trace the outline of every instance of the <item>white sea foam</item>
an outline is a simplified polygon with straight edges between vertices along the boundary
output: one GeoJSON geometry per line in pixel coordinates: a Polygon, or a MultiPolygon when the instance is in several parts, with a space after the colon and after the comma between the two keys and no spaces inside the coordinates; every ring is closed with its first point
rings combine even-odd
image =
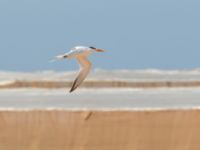
{"type": "MultiPolygon", "coordinates": [[[[96,69],[90,73],[87,79],[88,80],[113,80],[138,81],[183,81],[181,80],[189,81],[193,80],[198,81],[200,81],[200,69],[186,70],[159,70],[155,69],[137,70],[108,70],[96,69]]],[[[3,84],[19,80],[23,81],[30,81],[34,80],[39,81],[69,81],[74,80],[75,76],[77,75],[77,71],[55,72],[57,71],[47,71],[27,72],[12,72],[0,71],[0,83],[3,84]]]]}
{"type": "Polygon", "coordinates": [[[11,84],[15,82],[14,80],[2,80],[4,81],[0,81],[0,86],[11,84]]]}

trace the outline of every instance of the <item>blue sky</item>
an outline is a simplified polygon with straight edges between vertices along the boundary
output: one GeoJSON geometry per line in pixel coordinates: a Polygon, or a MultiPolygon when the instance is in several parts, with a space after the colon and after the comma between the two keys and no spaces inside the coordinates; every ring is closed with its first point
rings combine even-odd
{"type": "Polygon", "coordinates": [[[75,61],[63,61],[49,64],[49,60],[55,55],[66,52],[72,47],[78,45],[94,46],[104,48],[109,52],[102,54],[95,54],[89,58],[94,62],[94,68],[111,69],[144,69],[148,68],[169,69],[188,69],[200,67],[200,8],[200,1],[198,0],[102,0],[16,0],[0,0],[0,70],[23,71],[52,70],[73,70],[78,67],[75,61]]]}

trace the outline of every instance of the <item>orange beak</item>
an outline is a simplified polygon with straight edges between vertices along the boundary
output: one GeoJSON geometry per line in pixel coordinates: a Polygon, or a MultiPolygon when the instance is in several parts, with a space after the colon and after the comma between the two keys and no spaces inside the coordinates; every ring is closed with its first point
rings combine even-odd
{"type": "Polygon", "coordinates": [[[102,49],[98,49],[98,48],[94,50],[97,52],[104,52],[106,51],[102,49]]]}

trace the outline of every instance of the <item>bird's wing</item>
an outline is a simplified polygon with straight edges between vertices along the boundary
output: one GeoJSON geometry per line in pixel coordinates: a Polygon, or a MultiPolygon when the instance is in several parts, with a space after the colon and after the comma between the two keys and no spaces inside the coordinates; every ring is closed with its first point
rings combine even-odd
{"type": "Polygon", "coordinates": [[[77,77],[74,82],[70,91],[71,92],[72,92],[81,84],[88,74],[90,70],[91,66],[91,62],[84,56],[79,56],[77,57],[76,57],[80,66],[80,71],[77,77]]]}

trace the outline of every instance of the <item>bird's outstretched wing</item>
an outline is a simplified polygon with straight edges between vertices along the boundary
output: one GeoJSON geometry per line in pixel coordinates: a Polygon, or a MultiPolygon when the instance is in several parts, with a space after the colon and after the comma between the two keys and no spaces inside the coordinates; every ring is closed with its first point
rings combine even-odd
{"type": "Polygon", "coordinates": [[[70,88],[70,93],[72,92],[81,84],[88,74],[90,70],[91,66],[91,62],[84,56],[78,56],[76,57],[80,66],[80,71],[72,86],[71,90],[70,88]]]}

